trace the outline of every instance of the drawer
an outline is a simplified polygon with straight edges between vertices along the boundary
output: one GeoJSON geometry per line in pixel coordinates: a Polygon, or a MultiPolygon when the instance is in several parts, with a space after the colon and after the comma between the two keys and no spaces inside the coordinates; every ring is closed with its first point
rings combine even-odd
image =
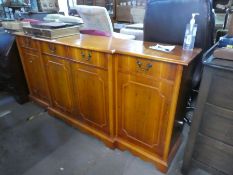
{"type": "Polygon", "coordinates": [[[193,157],[196,160],[208,166],[218,170],[219,171],[226,173],[228,175],[232,175],[233,169],[232,163],[233,161],[233,147],[232,147],[221,142],[215,140],[206,136],[200,134],[197,136],[197,140],[194,148],[193,157]]]}
{"type": "Polygon", "coordinates": [[[39,56],[39,54],[37,50],[34,50],[26,48],[22,48],[22,52],[25,56],[26,55],[39,56]]]}
{"type": "Polygon", "coordinates": [[[121,55],[117,55],[118,66],[118,70],[121,72],[124,72],[128,74],[136,74],[148,77],[149,78],[161,80],[162,79],[170,81],[174,81],[176,77],[177,67],[177,65],[175,64],[165,63],[157,61],[135,57],[121,55]]]}
{"type": "Polygon", "coordinates": [[[25,37],[19,37],[19,43],[21,47],[26,47],[24,48],[33,49],[31,48],[35,49],[38,49],[37,42],[29,37],[23,36],[25,37]]]}
{"type": "Polygon", "coordinates": [[[225,71],[219,70],[212,73],[212,77],[209,91],[208,93],[207,102],[220,107],[233,111],[233,81],[232,72],[228,71],[225,71]]]}
{"type": "Polygon", "coordinates": [[[208,104],[206,104],[205,107],[203,114],[202,120],[200,128],[201,133],[230,145],[233,146],[233,111],[226,110],[222,108],[219,108],[215,106],[208,104]]]}
{"type": "Polygon", "coordinates": [[[67,50],[66,46],[58,44],[47,42],[41,42],[41,47],[42,53],[55,55],[57,56],[66,57],[67,55],[67,50]]]}
{"type": "Polygon", "coordinates": [[[108,59],[109,55],[104,53],[94,51],[85,49],[73,48],[69,48],[68,54],[70,58],[79,62],[83,62],[82,63],[91,65],[96,66],[102,68],[107,68],[108,66],[108,59]]]}

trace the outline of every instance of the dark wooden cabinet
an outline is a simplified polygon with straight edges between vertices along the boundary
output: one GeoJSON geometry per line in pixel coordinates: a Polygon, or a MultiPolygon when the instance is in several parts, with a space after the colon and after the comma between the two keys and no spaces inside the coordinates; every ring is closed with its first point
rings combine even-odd
{"type": "Polygon", "coordinates": [[[232,164],[233,160],[233,75],[233,61],[228,61],[223,59],[215,58],[210,54],[204,61],[205,65],[196,108],[193,119],[188,141],[186,148],[183,166],[183,170],[186,174],[190,168],[190,167],[195,166],[202,168],[208,171],[212,174],[221,175],[233,175],[233,168],[232,164]]]}

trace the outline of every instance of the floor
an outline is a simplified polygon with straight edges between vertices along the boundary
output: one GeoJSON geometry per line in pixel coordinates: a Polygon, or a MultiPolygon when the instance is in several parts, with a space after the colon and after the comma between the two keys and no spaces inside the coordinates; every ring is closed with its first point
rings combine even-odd
{"type": "MultiPolygon", "coordinates": [[[[3,175],[110,175],[162,175],[151,163],[145,162],[126,151],[112,150],[108,148],[99,140],[91,136],[87,135],[57,119],[48,115],[46,111],[35,104],[31,102],[21,105],[17,104],[12,97],[5,93],[0,93],[0,174],[3,175]]],[[[167,174],[170,175],[181,175],[180,170],[182,163],[183,152],[187,135],[188,127],[186,127],[184,134],[184,140],[167,174]]],[[[192,171],[189,175],[208,175],[208,174],[198,169],[192,171]]]]}

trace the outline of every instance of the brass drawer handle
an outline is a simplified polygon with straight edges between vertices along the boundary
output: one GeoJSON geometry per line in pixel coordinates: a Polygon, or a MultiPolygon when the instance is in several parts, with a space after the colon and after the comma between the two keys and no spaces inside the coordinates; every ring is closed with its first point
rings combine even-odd
{"type": "Polygon", "coordinates": [[[85,59],[85,55],[84,51],[81,51],[81,55],[82,59],[85,59]]]}
{"type": "Polygon", "coordinates": [[[88,52],[87,62],[88,61],[90,61],[92,57],[92,56],[91,52],[88,52]]]}
{"type": "Polygon", "coordinates": [[[146,63],[148,64],[144,67],[143,68],[143,63],[141,61],[137,60],[137,62],[136,62],[138,66],[138,67],[141,71],[145,71],[145,72],[150,70],[148,69],[150,69],[154,66],[150,63],[146,63]]]}
{"type": "Polygon", "coordinates": [[[86,61],[90,61],[92,57],[92,56],[91,52],[88,52],[87,58],[86,56],[84,52],[85,51],[81,51],[81,54],[82,60],[86,61]]]}
{"type": "Polygon", "coordinates": [[[141,68],[143,63],[138,60],[136,61],[138,62],[136,62],[139,68],[141,68]]]}
{"type": "Polygon", "coordinates": [[[56,52],[56,48],[54,44],[49,44],[49,49],[51,53],[55,53],[56,52]]]}
{"type": "Polygon", "coordinates": [[[146,71],[147,71],[154,66],[150,63],[148,63],[146,67],[146,71]]]}

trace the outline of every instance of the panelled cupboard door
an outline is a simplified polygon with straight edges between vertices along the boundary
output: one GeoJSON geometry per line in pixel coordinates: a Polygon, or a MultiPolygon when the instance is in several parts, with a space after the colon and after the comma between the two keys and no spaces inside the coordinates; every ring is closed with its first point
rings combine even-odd
{"type": "Polygon", "coordinates": [[[29,87],[31,95],[40,99],[44,101],[48,102],[49,98],[48,92],[46,84],[46,79],[45,75],[43,71],[44,71],[43,65],[40,59],[38,52],[35,52],[38,54],[33,54],[28,50],[24,50],[21,48],[23,50],[22,52],[23,54],[21,58],[24,63],[25,72],[27,76],[27,80],[29,87]]]}
{"type": "Polygon", "coordinates": [[[66,113],[72,113],[72,89],[70,71],[69,62],[65,60],[59,58],[55,56],[43,55],[43,59],[45,60],[45,64],[47,75],[50,93],[52,101],[52,107],[66,113]]]}
{"type": "Polygon", "coordinates": [[[134,144],[159,155],[163,156],[168,119],[172,93],[174,88],[174,84],[177,68],[175,64],[171,64],[153,61],[118,55],[116,60],[117,70],[117,117],[117,137],[124,141],[134,144]]]}
{"type": "Polygon", "coordinates": [[[77,63],[71,65],[72,76],[73,80],[74,98],[75,103],[74,106],[74,112],[77,119],[86,124],[105,133],[109,134],[109,125],[108,108],[109,110],[108,101],[108,77],[107,70],[98,68],[93,68],[95,67],[77,63]]]}

